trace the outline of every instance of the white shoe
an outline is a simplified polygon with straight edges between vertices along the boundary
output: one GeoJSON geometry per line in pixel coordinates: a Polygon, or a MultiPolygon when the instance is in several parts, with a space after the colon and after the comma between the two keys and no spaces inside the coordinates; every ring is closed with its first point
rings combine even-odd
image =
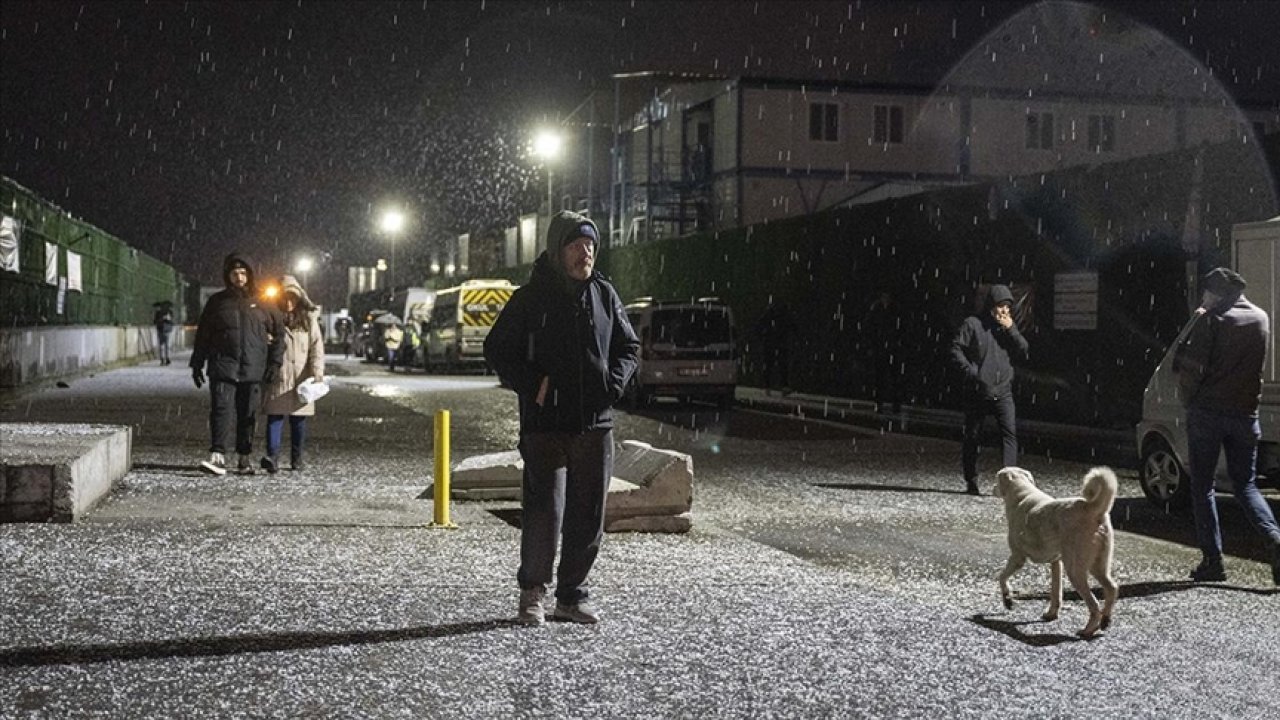
{"type": "Polygon", "coordinates": [[[215,475],[221,476],[226,474],[225,458],[223,453],[213,452],[208,460],[201,462],[199,466],[202,471],[215,475]]]}

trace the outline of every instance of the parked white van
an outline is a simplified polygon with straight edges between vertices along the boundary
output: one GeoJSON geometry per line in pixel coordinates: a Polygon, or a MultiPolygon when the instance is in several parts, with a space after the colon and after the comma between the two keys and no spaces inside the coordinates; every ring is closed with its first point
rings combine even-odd
{"type": "MultiPolygon", "coordinates": [[[[1264,367],[1260,419],[1262,435],[1258,459],[1258,473],[1266,479],[1259,484],[1280,484],[1280,360],[1277,356],[1277,311],[1280,307],[1280,216],[1267,221],[1234,225],[1232,236],[1232,266],[1249,283],[1244,295],[1269,315],[1271,322],[1270,345],[1264,367]]],[[[1188,446],[1185,423],[1185,411],[1182,405],[1177,379],[1172,370],[1172,354],[1197,320],[1194,315],[1170,347],[1149,382],[1144,394],[1143,417],[1136,427],[1137,450],[1141,459],[1140,480],[1144,492],[1151,501],[1163,507],[1188,507],[1190,499],[1190,481],[1187,469],[1188,446]]],[[[1214,480],[1218,489],[1229,492],[1231,488],[1226,474],[1224,457],[1220,454],[1214,480]]]]}
{"type": "Polygon", "coordinates": [[[715,298],[701,298],[690,301],[659,301],[646,297],[639,298],[626,306],[627,315],[641,342],[639,365],[628,391],[629,399],[637,404],[645,404],[654,397],[669,396],[683,400],[694,399],[711,400],[724,409],[732,404],[739,375],[732,309],[715,298]]]}

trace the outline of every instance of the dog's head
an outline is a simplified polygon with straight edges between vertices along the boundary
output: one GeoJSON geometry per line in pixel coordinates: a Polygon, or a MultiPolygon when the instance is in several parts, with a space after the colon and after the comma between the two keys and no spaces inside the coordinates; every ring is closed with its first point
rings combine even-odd
{"type": "Polygon", "coordinates": [[[996,475],[997,480],[994,492],[995,496],[1003,498],[1009,496],[1021,488],[1036,488],[1032,474],[1028,471],[1019,467],[1009,466],[998,471],[996,475]]]}

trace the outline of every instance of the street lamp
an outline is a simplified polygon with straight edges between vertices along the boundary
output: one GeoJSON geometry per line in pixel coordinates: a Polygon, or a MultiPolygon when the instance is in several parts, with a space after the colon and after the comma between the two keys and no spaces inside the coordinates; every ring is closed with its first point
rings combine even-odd
{"type": "Polygon", "coordinates": [[[302,277],[302,285],[305,290],[308,286],[308,275],[314,266],[313,260],[307,256],[302,256],[295,262],[295,271],[299,273],[302,277]]]}
{"type": "Polygon", "coordinates": [[[563,142],[562,136],[554,130],[542,130],[534,137],[533,150],[534,155],[542,159],[546,167],[547,181],[548,215],[554,214],[551,161],[559,156],[563,142]]]}
{"type": "Polygon", "coordinates": [[[404,226],[405,220],[404,214],[394,208],[383,212],[380,221],[380,229],[390,237],[391,249],[390,278],[390,287],[394,292],[395,284],[395,274],[394,276],[396,243],[397,236],[404,226]]]}

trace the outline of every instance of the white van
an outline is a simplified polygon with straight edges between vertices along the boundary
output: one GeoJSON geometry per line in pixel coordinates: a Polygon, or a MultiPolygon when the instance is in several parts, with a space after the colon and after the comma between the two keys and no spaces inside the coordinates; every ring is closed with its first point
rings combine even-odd
{"type": "Polygon", "coordinates": [[[428,326],[422,335],[425,366],[429,371],[439,368],[447,372],[469,369],[482,371],[486,366],[483,354],[483,345],[490,329],[518,286],[504,279],[478,279],[465,281],[461,285],[436,292],[428,326]]]}
{"type": "MultiPolygon", "coordinates": [[[[1280,362],[1277,356],[1277,311],[1280,307],[1280,217],[1263,222],[1239,224],[1233,227],[1232,267],[1249,283],[1244,295],[1271,318],[1271,342],[1264,367],[1260,419],[1262,435],[1258,458],[1258,472],[1270,484],[1280,484],[1280,362]]],[[[1140,480],[1144,492],[1151,501],[1163,507],[1187,507],[1190,500],[1190,481],[1187,469],[1188,446],[1185,423],[1185,411],[1182,405],[1177,379],[1172,370],[1172,354],[1197,320],[1194,315],[1170,347],[1148,383],[1143,399],[1143,417],[1136,427],[1137,450],[1141,459],[1140,480]]],[[[1214,484],[1223,491],[1230,491],[1230,482],[1226,475],[1224,455],[1220,454],[1214,484]]]]}
{"type": "Polygon", "coordinates": [[[702,399],[714,401],[721,409],[731,405],[738,380],[738,359],[732,310],[716,298],[702,298],[690,301],[657,301],[648,297],[637,299],[626,306],[627,315],[641,342],[638,368],[628,391],[629,399],[636,404],[645,404],[654,397],[667,396],[683,400],[702,399]]]}

